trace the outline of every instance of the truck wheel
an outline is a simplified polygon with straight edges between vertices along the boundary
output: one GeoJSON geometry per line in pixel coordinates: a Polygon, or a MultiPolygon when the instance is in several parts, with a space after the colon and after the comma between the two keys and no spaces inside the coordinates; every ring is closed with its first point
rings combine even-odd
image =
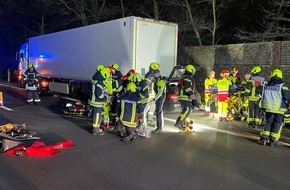
{"type": "Polygon", "coordinates": [[[77,98],[78,92],[78,84],[71,84],[71,86],[70,93],[73,98],[77,98]]]}

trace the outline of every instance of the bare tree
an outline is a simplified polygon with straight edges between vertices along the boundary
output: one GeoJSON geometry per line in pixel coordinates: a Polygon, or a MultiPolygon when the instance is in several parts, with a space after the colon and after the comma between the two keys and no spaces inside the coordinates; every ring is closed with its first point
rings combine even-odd
{"type": "Polygon", "coordinates": [[[88,25],[94,23],[98,23],[100,20],[106,4],[106,0],[59,0],[59,1],[68,11],[74,15],[74,17],[72,19],[76,18],[77,19],[83,24],[81,25],[88,25]]]}
{"type": "Polygon", "coordinates": [[[289,17],[290,1],[288,0],[271,0],[266,4],[260,5],[260,9],[264,12],[264,15],[262,19],[259,23],[261,30],[256,30],[248,31],[242,28],[237,29],[236,37],[240,39],[240,40],[252,42],[262,41],[283,40],[289,40],[290,38],[290,21],[289,17]]]}
{"type": "Polygon", "coordinates": [[[168,4],[171,5],[177,6],[184,9],[184,11],[186,14],[185,20],[184,24],[181,24],[181,29],[185,31],[189,31],[192,30],[199,45],[201,46],[204,44],[205,40],[209,35],[211,39],[210,42],[212,45],[216,44],[216,32],[219,27],[220,26],[218,21],[219,15],[219,11],[223,6],[222,0],[218,5],[215,0],[205,0],[193,1],[185,0],[181,1],[177,0],[167,0],[168,4]]]}

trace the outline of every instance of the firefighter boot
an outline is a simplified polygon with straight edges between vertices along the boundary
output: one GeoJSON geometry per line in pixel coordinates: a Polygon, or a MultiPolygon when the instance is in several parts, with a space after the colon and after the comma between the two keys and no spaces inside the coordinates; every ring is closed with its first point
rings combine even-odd
{"type": "Polygon", "coordinates": [[[258,140],[258,144],[262,145],[266,145],[267,144],[267,140],[265,138],[261,138],[258,140]]]}
{"type": "Polygon", "coordinates": [[[182,131],[184,131],[184,123],[180,118],[179,116],[174,126],[178,128],[182,131]]]}
{"type": "Polygon", "coordinates": [[[93,130],[93,135],[100,135],[98,136],[104,135],[104,131],[98,127],[94,127],[93,130]]]}
{"type": "Polygon", "coordinates": [[[130,142],[128,141],[133,140],[137,137],[136,136],[135,132],[131,132],[127,137],[122,138],[122,141],[125,142],[130,142]]]}

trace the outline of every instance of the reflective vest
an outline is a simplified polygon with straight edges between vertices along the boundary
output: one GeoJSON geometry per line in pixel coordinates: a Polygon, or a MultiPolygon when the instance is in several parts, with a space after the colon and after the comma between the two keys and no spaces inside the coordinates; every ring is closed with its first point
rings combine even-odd
{"type": "Polygon", "coordinates": [[[282,86],[285,84],[284,83],[280,84],[276,84],[272,86],[265,85],[264,83],[263,88],[261,103],[261,107],[266,109],[266,112],[274,113],[283,114],[285,113],[286,109],[281,107],[282,103],[282,92],[281,94],[282,86]]]}
{"type": "Polygon", "coordinates": [[[226,78],[225,77],[223,78],[218,80],[217,84],[218,90],[218,101],[221,101],[222,102],[226,100],[229,95],[229,91],[230,87],[232,84],[232,82],[226,78]]]}
{"type": "Polygon", "coordinates": [[[160,98],[160,97],[165,96],[166,92],[166,83],[164,79],[160,77],[155,81],[154,86],[155,98],[154,96],[155,101],[160,98]]]}
{"type": "Polygon", "coordinates": [[[256,94],[256,89],[258,86],[262,86],[261,85],[265,80],[265,78],[260,76],[253,76],[251,80],[248,82],[251,82],[252,83],[251,88],[252,89],[246,89],[246,92],[250,93],[249,96],[249,101],[257,101],[261,98],[256,94]]]}
{"type": "Polygon", "coordinates": [[[215,88],[217,83],[217,79],[211,76],[208,76],[205,80],[204,84],[205,88],[204,92],[207,94],[209,94],[213,92],[211,91],[217,88],[215,88]]]}
{"type": "Polygon", "coordinates": [[[139,96],[139,100],[138,103],[143,104],[144,104],[148,103],[149,99],[149,87],[146,81],[144,80],[140,81],[142,82],[136,83],[137,91],[139,96]]]}

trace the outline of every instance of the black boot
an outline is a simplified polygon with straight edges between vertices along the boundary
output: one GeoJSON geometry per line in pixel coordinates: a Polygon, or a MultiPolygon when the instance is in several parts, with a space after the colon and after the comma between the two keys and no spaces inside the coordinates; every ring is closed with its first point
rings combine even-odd
{"type": "Polygon", "coordinates": [[[99,136],[104,135],[104,131],[101,129],[97,127],[94,127],[93,130],[93,135],[98,135],[99,136]]]}
{"type": "Polygon", "coordinates": [[[127,137],[122,138],[122,141],[125,142],[130,142],[128,141],[133,140],[137,137],[136,136],[135,132],[130,133],[127,137]]]}
{"type": "Polygon", "coordinates": [[[157,128],[153,131],[152,132],[153,134],[157,134],[162,132],[162,128],[160,127],[158,128],[157,128]]]}
{"type": "Polygon", "coordinates": [[[182,131],[184,130],[184,123],[180,118],[179,116],[175,124],[173,125],[178,128],[182,131]]]}

